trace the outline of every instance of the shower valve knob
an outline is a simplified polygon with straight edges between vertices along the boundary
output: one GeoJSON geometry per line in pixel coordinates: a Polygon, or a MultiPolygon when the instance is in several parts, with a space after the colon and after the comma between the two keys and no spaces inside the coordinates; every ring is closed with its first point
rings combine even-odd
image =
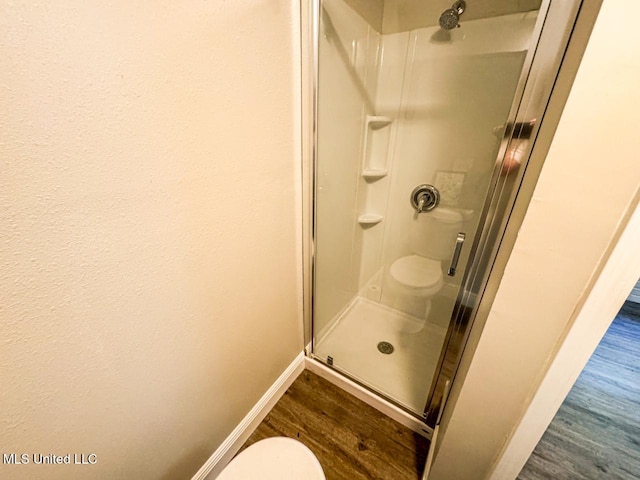
{"type": "Polygon", "coordinates": [[[411,204],[418,214],[432,210],[437,206],[440,200],[440,192],[432,185],[424,184],[416,187],[412,192],[410,198],[411,204]]]}

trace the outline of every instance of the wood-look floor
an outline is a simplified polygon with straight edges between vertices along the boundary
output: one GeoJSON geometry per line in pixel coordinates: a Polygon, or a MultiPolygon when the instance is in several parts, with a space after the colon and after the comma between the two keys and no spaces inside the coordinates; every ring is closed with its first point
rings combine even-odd
{"type": "Polygon", "coordinates": [[[313,451],[323,467],[327,480],[419,480],[425,463],[428,444],[427,440],[327,381],[308,371],[304,371],[286,392],[244,445],[242,449],[264,438],[275,436],[285,436],[298,439],[313,451]]]}
{"type": "Polygon", "coordinates": [[[614,321],[578,379],[520,474],[517,480],[540,480],[544,479],[565,480],[623,480],[640,479],[640,309],[633,305],[625,305],[614,321]]]}

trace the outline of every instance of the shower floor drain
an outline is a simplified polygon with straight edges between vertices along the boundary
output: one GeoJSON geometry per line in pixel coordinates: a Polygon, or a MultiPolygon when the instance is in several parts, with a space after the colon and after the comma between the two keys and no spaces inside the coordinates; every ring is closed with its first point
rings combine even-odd
{"type": "Polygon", "coordinates": [[[394,348],[392,344],[388,342],[383,341],[378,343],[377,347],[380,352],[384,354],[389,354],[393,353],[394,349],[394,348]]]}

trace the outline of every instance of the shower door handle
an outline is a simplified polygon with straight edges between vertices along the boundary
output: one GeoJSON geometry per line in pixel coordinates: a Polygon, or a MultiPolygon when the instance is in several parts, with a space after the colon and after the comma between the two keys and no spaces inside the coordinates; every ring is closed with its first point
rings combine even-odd
{"type": "Polygon", "coordinates": [[[466,237],[465,233],[460,232],[457,236],[452,258],[450,266],[448,270],[448,276],[455,276],[457,266],[463,245],[466,237]]]}

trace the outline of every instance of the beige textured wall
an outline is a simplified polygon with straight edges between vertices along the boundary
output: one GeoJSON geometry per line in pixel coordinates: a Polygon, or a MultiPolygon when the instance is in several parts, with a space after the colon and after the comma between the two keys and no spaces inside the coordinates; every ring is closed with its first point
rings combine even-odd
{"type": "Polygon", "coordinates": [[[299,167],[294,99],[298,87],[296,2],[253,1],[215,2],[201,1],[3,2],[0,6],[0,332],[0,443],[3,453],[96,453],[96,466],[0,466],[0,477],[14,480],[40,478],[178,479],[191,477],[302,348],[300,309],[298,222],[299,167]]]}
{"type": "Polygon", "coordinates": [[[633,209],[640,182],[638,163],[640,120],[629,106],[640,103],[640,92],[636,87],[640,81],[640,34],[631,20],[640,13],[640,6],[627,7],[625,20],[621,22],[619,12],[629,5],[619,0],[605,0],[586,51],[513,251],[433,467],[431,480],[478,479],[487,478],[503,446],[527,407],[567,331],[577,315],[628,212],[633,209]],[[594,201],[594,194],[602,192],[602,201],[594,201]]]}

